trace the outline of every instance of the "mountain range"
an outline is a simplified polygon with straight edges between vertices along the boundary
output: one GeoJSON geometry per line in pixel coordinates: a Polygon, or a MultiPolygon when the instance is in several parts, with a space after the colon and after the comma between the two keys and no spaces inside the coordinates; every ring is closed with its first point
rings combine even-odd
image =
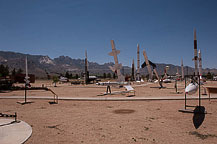
{"type": "MultiPolygon", "coordinates": [[[[3,64],[8,66],[10,70],[10,71],[15,68],[16,70],[21,69],[25,72],[25,59],[27,56],[28,62],[28,69],[29,73],[34,74],[39,78],[44,78],[48,75],[47,74],[51,75],[60,74],[64,74],[68,71],[70,73],[74,74],[78,74],[80,75],[83,71],[84,73],[84,59],[74,59],[68,56],[60,56],[56,58],[52,59],[48,56],[40,55],[35,55],[25,54],[14,52],[4,51],[0,51],[0,64],[3,64]]],[[[99,64],[96,62],[89,62],[88,60],[88,68],[91,75],[101,75],[104,73],[112,73],[112,72],[109,68],[109,66],[113,66],[115,64],[112,62],[105,63],[103,64],[99,64]]],[[[160,63],[156,63],[157,67],[157,70],[160,75],[164,75],[164,67],[169,66],[168,74],[171,75],[175,75],[177,72],[177,68],[180,75],[181,73],[181,67],[176,65],[160,63]]],[[[131,67],[125,66],[123,66],[122,71],[122,73],[129,75],[131,74],[131,67]]],[[[194,68],[186,66],[184,68],[184,73],[187,74],[193,74],[194,70],[194,68]]],[[[217,74],[217,69],[210,69],[206,68],[208,69],[203,69],[203,74],[210,72],[214,74],[217,74]]],[[[148,68],[144,68],[140,70],[142,75],[144,75],[148,74],[147,69],[148,68]]]]}

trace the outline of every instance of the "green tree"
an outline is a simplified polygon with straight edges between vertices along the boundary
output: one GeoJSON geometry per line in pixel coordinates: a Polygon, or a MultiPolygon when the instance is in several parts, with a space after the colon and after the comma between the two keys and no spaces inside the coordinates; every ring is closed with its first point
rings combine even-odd
{"type": "Polygon", "coordinates": [[[113,79],[117,78],[116,77],[116,74],[114,72],[113,74],[113,79]]]}
{"type": "Polygon", "coordinates": [[[75,79],[78,79],[79,77],[77,73],[75,76],[75,79]]]}
{"type": "Polygon", "coordinates": [[[55,84],[54,87],[57,87],[56,84],[59,80],[60,79],[56,76],[53,76],[53,83],[55,84]]]}
{"type": "Polygon", "coordinates": [[[143,75],[141,75],[141,79],[145,80],[146,77],[143,75]]]}
{"type": "Polygon", "coordinates": [[[11,71],[11,75],[14,76],[16,75],[16,69],[15,68],[11,71]]]}
{"type": "Polygon", "coordinates": [[[210,79],[208,80],[212,79],[212,74],[209,72],[208,72],[206,77],[208,78],[206,79],[210,79]]]}
{"type": "Polygon", "coordinates": [[[149,75],[148,73],[145,77],[148,81],[149,79],[149,75]]]}
{"type": "Polygon", "coordinates": [[[70,77],[70,75],[68,71],[65,73],[65,77],[69,79],[70,77]]]}
{"type": "Polygon", "coordinates": [[[20,67],[17,72],[17,74],[22,74],[23,72],[23,71],[20,67]]]}
{"type": "Polygon", "coordinates": [[[107,73],[107,78],[111,78],[111,73],[107,73]]]}
{"type": "Polygon", "coordinates": [[[71,79],[73,78],[72,73],[69,75],[70,80],[71,79]]]}
{"type": "Polygon", "coordinates": [[[9,67],[8,66],[4,66],[2,63],[0,66],[0,72],[1,76],[3,76],[4,77],[9,75],[9,67]]]}
{"type": "Polygon", "coordinates": [[[106,76],[106,73],[103,73],[103,77],[105,80],[106,76]]]}

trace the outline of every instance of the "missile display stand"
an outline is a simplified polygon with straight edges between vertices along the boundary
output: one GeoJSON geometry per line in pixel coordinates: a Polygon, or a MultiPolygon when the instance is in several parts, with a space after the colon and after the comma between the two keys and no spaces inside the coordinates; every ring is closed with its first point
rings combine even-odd
{"type": "Polygon", "coordinates": [[[109,84],[107,87],[106,94],[112,94],[111,93],[111,88],[109,84]],[[108,93],[108,92],[109,92],[110,93],[108,93]]]}
{"type": "MultiPolygon", "coordinates": [[[[199,87],[197,88],[199,89],[198,94],[198,106],[197,105],[195,106],[191,105],[187,105],[187,95],[185,91],[185,100],[184,109],[180,109],[178,110],[179,112],[188,113],[195,113],[195,110],[193,109],[187,109],[188,107],[192,107],[197,108],[198,107],[199,109],[200,110],[196,112],[201,113],[208,113],[205,111],[203,111],[202,107],[204,106],[201,106],[201,97],[200,86],[201,88],[200,83],[200,79],[198,76],[196,79],[192,79],[194,83],[197,83],[199,87]],[[197,79],[198,77],[198,81],[197,79]]],[[[186,87],[186,76],[185,78],[185,89],[186,87]]]]}
{"type": "Polygon", "coordinates": [[[19,101],[16,103],[23,104],[21,105],[32,103],[31,101],[27,101],[27,91],[28,87],[30,84],[28,73],[28,66],[27,57],[26,57],[25,61],[26,67],[25,65],[26,71],[26,75],[24,79],[25,83],[24,99],[24,101],[19,101]]]}
{"type": "Polygon", "coordinates": [[[28,85],[29,84],[25,83],[24,97],[24,101],[18,101],[17,103],[22,105],[27,104],[34,103],[31,101],[27,100],[27,95],[28,85]]]}
{"type": "Polygon", "coordinates": [[[14,115],[12,114],[6,114],[0,113],[0,117],[9,118],[14,118],[14,121],[12,122],[20,122],[18,121],[17,120],[17,114],[16,111],[14,115]]]}

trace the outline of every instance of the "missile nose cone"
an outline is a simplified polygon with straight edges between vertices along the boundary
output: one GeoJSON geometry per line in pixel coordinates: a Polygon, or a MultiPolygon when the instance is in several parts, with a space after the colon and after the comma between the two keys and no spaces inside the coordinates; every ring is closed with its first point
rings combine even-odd
{"type": "Polygon", "coordinates": [[[194,40],[196,40],[196,29],[194,29],[194,40]]]}
{"type": "Polygon", "coordinates": [[[87,50],[85,50],[85,56],[87,59],[87,50]]]}

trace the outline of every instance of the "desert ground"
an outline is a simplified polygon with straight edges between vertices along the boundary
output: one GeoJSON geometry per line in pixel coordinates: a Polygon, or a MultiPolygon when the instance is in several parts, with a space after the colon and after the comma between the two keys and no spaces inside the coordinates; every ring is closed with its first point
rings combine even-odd
{"type": "MultiPolygon", "coordinates": [[[[56,143],[67,144],[72,143],[78,144],[82,143],[91,144],[95,143],[112,144],[121,143],[119,144],[138,143],[175,143],[179,144],[188,143],[217,143],[217,99],[207,100],[202,100],[202,104],[205,108],[207,112],[199,128],[195,128],[193,120],[194,113],[186,113],[178,112],[178,110],[184,108],[184,100],[173,100],[119,101],[82,101],[60,100],[58,104],[49,104],[47,99],[30,99],[34,103],[22,105],[16,103],[21,99],[0,99],[0,109],[2,113],[12,114],[16,111],[19,119],[24,121],[31,125],[33,130],[32,135],[25,144],[52,144],[56,143]]],[[[51,89],[60,97],[128,97],[125,95],[120,94],[116,95],[98,96],[101,93],[106,92],[106,87],[93,85],[72,85],[69,83],[57,84],[57,88],[53,86],[51,81],[42,81],[37,81],[31,86],[41,86],[43,85],[51,89]]],[[[130,98],[139,97],[143,97],[184,96],[184,82],[178,82],[178,94],[175,92],[174,83],[163,84],[167,88],[159,89],[157,84],[146,83],[142,84],[132,84],[136,91],[136,95],[130,98]]],[[[28,91],[28,96],[53,96],[53,94],[47,91],[39,90],[28,91]]],[[[24,95],[24,91],[4,91],[0,96],[6,96],[11,97],[24,95]]],[[[217,86],[217,82],[211,81],[205,83],[205,86],[217,86]]],[[[198,105],[198,100],[188,100],[188,104],[193,105],[198,105]]],[[[125,89],[123,88],[112,87],[112,91],[121,91],[125,89]]],[[[201,90],[203,93],[203,88],[201,90]]]]}
{"type": "MultiPolygon", "coordinates": [[[[83,85],[71,85],[71,83],[57,83],[57,87],[54,87],[54,85],[51,80],[36,80],[36,82],[31,84],[32,87],[42,87],[42,85],[50,89],[56,93],[60,98],[63,97],[101,97],[99,96],[106,92],[106,86],[99,86],[95,84],[83,85]]],[[[157,83],[151,83],[147,82],[141,83],[133,83],[131,84],[134,89],[135,89],[136,93],[135,92],[135,97],[149,97],[176,96],[184,96],[183,91],[184,93],[184,82],[177,82],[178,92],[180,93],[176,93],[175,87],[174,89],[175,84],[174,82],[170,83],[165,83],[162,85],[166,88],[159,89],[159,84],[157,83]]],[[[48,91],[38,90],[30,90],[32,91],[28,91],[28,96],[49,96],[53,97],[52,93],[48,91]]],[[[20,90],[18,91],[5,91],[2,93],[0,93],[0,96],[24,96],[24,91],[20,90]]],[[[209,86],[217,86],[217,81],[208,81],[202,86],[201,87],[201,93],[204,93],[204,88],[202,87],[209,86]]],[[[119,91],[125,91],[124,87],[120,88],[117,86],[112,86],[111,88],[112,92],[119,91]]],[[[102,96],[105,97],[120,97],[122,98],[126,95],[119,94],[115,94],[117,95],[112,95],[102,96]]],[[[14,85],[24,87],[24,84],[16,84],[14,85]]]]}

